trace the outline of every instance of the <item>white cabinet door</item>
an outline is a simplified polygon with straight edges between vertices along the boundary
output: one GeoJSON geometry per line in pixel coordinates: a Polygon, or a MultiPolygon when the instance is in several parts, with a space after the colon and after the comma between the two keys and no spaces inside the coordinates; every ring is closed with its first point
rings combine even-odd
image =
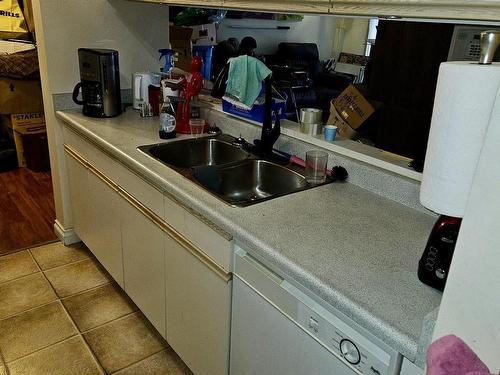
{"type": "Polygon", "coordinates": [[[122,246],[120,224],[123,202],[116,190],[115,190],[91,171],[89,171],[88,178],[88,185],[89,189],[88,200],[84,203],[88,206],[89,214],[88,222],[84,225],[89,227],[89,232],[84,240],[86,244],[99,261],[122,288],[123,284],[122,246]]]}
{"type": "Polygon", "coordinates": [[[120,221],[121,215],[121,199],[112,184],[104,178],[95,174],[91,168],[87,168],[88,164],[79,153],[70,146],[66,146],[67,164],[73,221],[74,228],[79,237],[87,246],[120,286],[123,286],[123,274],[120,221]]]}
{"type": "Polygon", "coordinates": [[[123,263],[124,273],[124,289],[162,336],[165,337],[165,287],[164,232],[134,206],[123,200],[124,208],[122,222],[123,263]]]}
{"type": "Polygon", "coordinates": [[[229,344],[230,310],[231,282],[223,279],[173,238],[165,236],[166,260],[166,271],[167,341],[181,358],[196,375],[219,375],[228,374],[229,344]]]}
{"type": "Polygon", "coordinates": [[[69,183],[70,197],[73,223],[73,227],[80,239],[86,243],[87,242],[90,230],[90,224],[92,221],[91,211],[88,202],[89,195],[88,180],[88,169],[68,153],[66,156],[66,161],[69,183]]]}

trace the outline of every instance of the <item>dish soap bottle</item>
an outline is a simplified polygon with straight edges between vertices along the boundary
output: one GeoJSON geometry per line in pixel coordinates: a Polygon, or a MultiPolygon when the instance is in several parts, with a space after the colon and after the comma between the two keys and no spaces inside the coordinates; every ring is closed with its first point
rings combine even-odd
{"type": "Polygon", "coordinates": [[[172,104],[170,98],[166,95],[164,95],[160,109],[159,118],[160,116],[160,124],[159,137],[162,139],[171,139],[176,137],[176,121],[175,112],[172,104]]]}

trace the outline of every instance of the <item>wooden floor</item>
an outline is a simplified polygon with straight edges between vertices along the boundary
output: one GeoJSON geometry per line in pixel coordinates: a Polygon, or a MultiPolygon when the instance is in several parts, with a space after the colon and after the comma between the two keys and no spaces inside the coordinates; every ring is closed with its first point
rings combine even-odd
{"type": "Polygon", "coordinates": [[[50,172],[33,172],[25,168],[20,168],[13,171],[0,173],[0,255],[56,240],[53,228],[55,217],[53,194],[50,172]]]}

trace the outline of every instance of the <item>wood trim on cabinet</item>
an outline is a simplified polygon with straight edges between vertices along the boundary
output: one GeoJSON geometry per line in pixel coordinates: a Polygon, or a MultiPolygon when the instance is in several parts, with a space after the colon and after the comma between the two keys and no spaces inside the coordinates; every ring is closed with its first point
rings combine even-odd
{"type": "Polygon", "coordinates": [[[94,175],[116,192],[119,192],[119,188],[117,184],[98,169],[93,166],[90,164],[88,164],[88,168],[94,175]]]}
{"type": "Polygon", "coordinates": [[[225,282],[228,283],[232,278],[232,273],[228,272],[222,267],[217,263],[210,258],[207,254],[170,226],[164,222],[165,227],[163,229],[167,234],[186,250],[189,252],[201,262],[210,269],[225,282]]]}
{"type": "Polygon", "coordinates": [[[117,192],[119,191],[118,185],[99,170],[93,166],[82,156],[75,150],[66,144],[64,144],[64,149],[66,153],[67,153],[83,166],[91,171],[103,182],[109,187],[113,190],[117,192]]]}
{"type": "Polygon", "coordinates": [[[232,274],[228,272],[221,266],[213,260],[204,252],[152,211],[99,170],[95,166],[91,165],[88,161],[69,145],[65,144],[64,147],[65,152],[90,171],[98,178],[116,192],[125,200],[140,212],[149,220],[156,225],[186,250],[189,252],[227,283],[232,279],[232,274]]]}
{"type": "Polygon", "coordinates": [[[88,163],[84,157],[82,156],[75,150],[71,147],[66,144],[64,144],[64,149],[66,153],[72,157],[83,166],[88,169],[88,163]]]}
{"type": "Polygon", "coordinates": [[[226,282],[229,282],[232,278],[232,274],[228,272],[222,267],[214,261],[202,250],[195,245],[185,237],[166,222],[124,190],[119,188],[120,195],[145,216],[179,244],[180,245],[208,267],[226,282]]]}

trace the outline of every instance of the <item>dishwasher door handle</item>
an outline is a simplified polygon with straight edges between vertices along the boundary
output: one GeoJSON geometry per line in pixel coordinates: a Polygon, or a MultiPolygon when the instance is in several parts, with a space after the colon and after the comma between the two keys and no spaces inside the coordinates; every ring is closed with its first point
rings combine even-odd
{"type": "Polygon", "coordinates": [[[236,248],[235,253],[235,274],[245,279],[248,283],[252,284],[256,281],[258,281],[264,276],[270,279],[275,283],[279,285],[285,280],[257,260],[251,256],[245,251],[240,248],[236,248]]]}

